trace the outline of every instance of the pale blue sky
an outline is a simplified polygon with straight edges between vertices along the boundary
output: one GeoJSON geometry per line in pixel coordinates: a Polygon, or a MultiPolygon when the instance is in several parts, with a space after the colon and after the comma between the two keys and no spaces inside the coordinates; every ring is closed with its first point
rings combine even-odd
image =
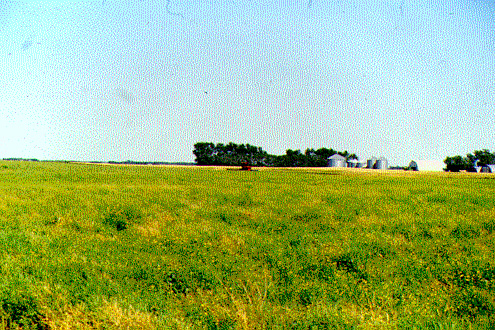
{"type": "Polygon", "coordinates": [[[388,157],[390,165],[406,165],[412,159],[443,160],[447,155],[462,154],[484,148],[495,150],[495,1],[470,0],[444,1],[383,0],[287,1],[228,0],[40,1],[0,1],[0,158],[19,157],[44,159],[193,161],[193,144],[200,141],[248,143],[256,145],[273,154],[283,154],[287,148],[298,149],[327,147],[354,152],[363,159],[374,155],[388,157]]]}

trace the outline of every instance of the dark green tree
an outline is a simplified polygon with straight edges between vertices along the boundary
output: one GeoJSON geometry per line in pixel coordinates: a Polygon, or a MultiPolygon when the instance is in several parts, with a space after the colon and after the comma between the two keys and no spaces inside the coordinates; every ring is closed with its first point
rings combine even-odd
{"type": "Polygon", "coordinates": [[[445,171],[455,172],[459,172],[461,170],[465,170],[467,166],[466,165],[466,159],[459,155],[457,155],[452,157],[448,157],[443,161],[446,165],[445,171]]]}
{"type": "Polygon", "coordinates": [[[475,149],[473,157],[478,161],[478,165],[481,166],[489,164],[495,164],[495,154],[490,152],[487,148],[482,150],[476,150],[475,149]]]}
{"type": "Polygon", "coordinates": [[[196,164],[201,165],[214,165],[215,163],[215,152],[216,152],[214,143],[208,142],[199,142],[194,145],[193,155],[194,154],[196,158],[195,160],[196,164]]]}

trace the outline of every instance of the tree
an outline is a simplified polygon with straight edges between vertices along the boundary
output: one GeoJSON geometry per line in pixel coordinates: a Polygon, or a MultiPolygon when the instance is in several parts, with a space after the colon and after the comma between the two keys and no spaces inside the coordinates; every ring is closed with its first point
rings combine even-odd
{"type": "Polygon", "coordinates": [[[238,166],[245,161],[251,165],[260,166],[269,165],[272,160],[269,156],[261,147],[257,147],[249,144],[240,144],[240,145],[230,142],[226,145],[222,143],[215,144],[210,142],[199,142],[194,145],[193,153],[196,157],[195,164],[202,165],[233,165],[238,166]]]}
{"type": "Polygon", "coordinates": [[[490,152],[487,148],[482,150],[475,150],[474,153],[474,158],[478,161],[478,165],[481,166],[489,164],[494,164],[495,162],[495,154],[490,152]]]}
{"type": "Polygon", "coordinates": [[[483,149],[481,150],[476,150],[472,153],[468,153],[465,157],[458,155],[452,157],[448,157],[443,161],[446,165],[445,171],[458,172],[461,170],[471,171],[475,171],[475,166],[481,166],[495,163],[495,153],[491,153],[488,149],[483,149]]]}
{"type": "Polygon", "coordinates": [[[304,166],[305,162],[305,155],[300,152],[302,151],[298,150],[295,150],[287,149],[285,155],[279,156],[276,158],[276,162],[275,166],[284,167],[295,167],[304,166]]]}
{"type": "Polygon", "coordinates": [[[195,162],[199,165],[214,165],[215,161],[215,146],[213,143],[209,142],[199,142],[194,145],[194,148],[193,153],[196,157],[195,162]]]}
{"type": "Polygon", "coordinates": [[[444,161],[446,165],[445,171],[455,172],[459,172],[461,170],[465,170],[466,168],[466,160],[461,156],[459,155],[451,157],[447,157],[444,161]]]}
{"type": "Polygon", "coordinates": [[[303,166],[314,167],[318,167],[320,164],[320,158],[316,153],[316,151],[312,148],[307,148],[305,151],[304,156],[305,154],[305,165],[303,166]]]}
{"type": "Polygon", "coordinates": [[[346,160],[357,160],[359,159],[357,155],[353,153],[352,154],[348,154],[346,158],[346,160]]]}

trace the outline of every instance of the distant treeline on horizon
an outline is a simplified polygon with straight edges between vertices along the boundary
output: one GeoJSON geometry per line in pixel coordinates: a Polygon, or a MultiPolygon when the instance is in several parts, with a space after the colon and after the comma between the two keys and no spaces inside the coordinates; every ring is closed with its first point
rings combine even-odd
{"type": "Polygon", "coordinates": [[[173,162],[151,161],[134,161],[130,160],[122,161],[87,161],[65,160],[40,160],[36,159],[18,158],[3,158],[4,161],[19,161],[42,162],[54,162],[77,163],[81,163],[104,164],[115,164],[138,165],[196,165],[192,162],[173,162]]]}
{"type": "Polygon", "coordinates": [[[478,171],[475,168],[479,166],[483,166],[493,164],[495,164],[495,153],[491,153],[489,149],[485,149],[481,150],[476,150],[472,153],[468,153],[465,157],[459,155],[448,157],[444,160],[446,167],[444,171],[454,172],[465,171],[474,172],[478,171]]]}
{"type": "Polygon", "coordinates": [[[295,150],[287,149],[285,155],[273,155],[269,154],[260,147],[255,146],[248,144],[236,144],[230,141],[228,144],[208,142],[199,142],[194,145],[193,153],[196,157],[195,161],[197,165],[215,165],[240,166],[243,162],[253,166],[295,167],[326,167],[328,164],[328,158],[335,154],[339,154],[349,160],[353,159],[358,160],[356,155],[347,151],[338,151],[331,148],[321,148],[316,150],[311,148],[307,148],[304,153],[299,150],[295,150]]]}

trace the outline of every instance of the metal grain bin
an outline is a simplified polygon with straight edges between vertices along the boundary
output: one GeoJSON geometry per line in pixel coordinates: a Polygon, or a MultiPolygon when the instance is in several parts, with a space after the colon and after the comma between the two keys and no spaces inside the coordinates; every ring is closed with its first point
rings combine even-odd
{"type": "Polygon", "coordinates": [[[357,161],[355,160],[348,160],[347,163],[347,167],[352,168],[356,168],[357,166],[357,161]]]}
{"type": "Polygon", "coordinates": [[[381,170],[386,170],[388,167],[388,162],[386,158],[382,157],[380,157],[376,162],[374,166],[374,168],[381,170]]]}
{"type": "Polygon", "coordinates": [[[377,160],[375,157],[373,157],[367,160],[367,165],[366,167],[370,169],[374,168],[375,164],[377,160]]]}
{"type": "Polygon", "coordinates": [[[342,156],[338,154],[334,154],[333,156],[329,157],[328,162],[328,166],[331,167],[346,167],[346,162],[345,157],[342,156]]]}

